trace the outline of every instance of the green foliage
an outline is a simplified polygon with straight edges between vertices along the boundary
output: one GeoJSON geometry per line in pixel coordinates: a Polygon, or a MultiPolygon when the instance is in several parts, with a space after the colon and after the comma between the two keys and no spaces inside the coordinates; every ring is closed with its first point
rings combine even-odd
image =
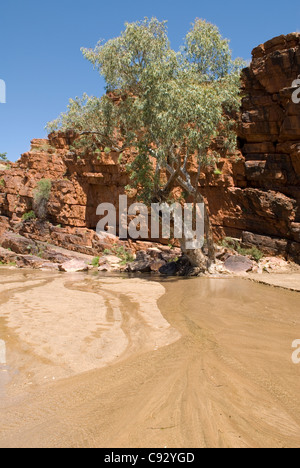
{"type": "Polygon", "coordinates": [[[36,190],[34,192],[34,204],[35,212],[38,218],[43,220],[44,219],[45,219],[47,215],[47,211],[48,203],[50,196],[51,192],[52,184],[51,180],[47,179],[43,179],[38,182],[36,190]]]}
{"type": "Polygon", "coordinates": [[[232,250],[237,250],[238,246],[240,245],[240,241],[237,239],[235,239],[230,237],[226,237],[220,241],[220,245],[225,248],[234,249],[232,250]]]}
{"type": "Polygon", "coordinates": [[[2,162],[6,162],[8,161],[7,157],[7,153],[0,153],[0,161],[2,162]]]}
{"type": "Polygon", "coordinates": [[[0,180],[0,188],[3,187],[5,187],[6,186],[5,181],[2,177],[0,180]]]}
{"type": "Polygon", "coordinates": [[[230,237],[226,237],[221,241],[220,245],[226,248],[228,248],[234,250],[238,253],[243,256],[248,256],[250,257],[257,262],[259,262],[264,256],[263,252],[260,251],[257,247],[247,248],[243,248],[242,249],[240,240],[231,238],[230,237]]]}
{"type": "Polygon", "coordinates": [[[220,169],[216,169],[214,172],[214,175],[222,175],[222,171],[220,169]]]}
{"type": "Polygon", "coordinates": [[[240,61],[232,61],[230,48],[229,47],[229,42],[227,39],[223,39],[218,28],[214,25],[204,20],[196,19],[186,37],[183,51],[185,59],[194,66],[203,79],[209,81],[221,79],[235,72],[240,66],[240,61]]]}
{"type": "Polygon", "coordinates": [[[36,215],[34,211],[31,211],[26,213],[22,216],[22,220],[25,221],[36,219],[36,215]]]}
{"type": "Polygon", "coordinates": [[[175,262],[175,263],[179,261],[179,257],[173,257],[175,258],[170,258],[167,263],[171,263],[175,262]]]}
{"type": "Polygon", "coordinates": [[[105,79],[107,94],[101,98],[85,96],[70,101],[67,112],[48,125],[48,131],[73,129],[81,135],[78,144],[83,148],[105,147],[105,152],[114,151],[121,153],[127,148],[134,149],[136,154],[134,161],[127,167],[131,175],[131,187],[138,189],[138,198],[146,203],[150,203],[163,186],[165,182],[162,176],[170,168],[176,171],[179,155],[186,158],[187,163],[196,156],[200,166],[214,165],[218,155],[208,156],[208,151],[213,139],[222,136],[227,148],[233,150],[236,146],[236,136],[234,130],[233,112],[240,107],[240,72],[243,62],[232,59],[228,40],[223,39],[217,27],[205,21],[197,19],[192,25],[179,52],[173,51],[168,40],[166,22],[160,22],[155,18],[132,23],[126,23],[124,31],[119,36],[104,43],[100,42],[94,49],[82,49],[83,54],[105,79]]]}
{"type": "Polygon", "coordinates": [[[99,262],[100,258],[99,256],[97,257],[95,257],[92,261],[91,263],[93,267],[97,267],[99,266],[99,262]]]}
{"type": "Polygon", "coordinates": [[[254,260],[257,262],[259,262],[264,256],[263,252],[261,252],[257,247],[254,247],[246,249],[240,248],[239,247],[238,252],[240,255],[249,256],[254,260]]]}
{"type": "Polygon", "coordinates": [[[16,262],[14,261],[10,262],[6,262],[2,260],[0,260],[0,266],[16,266],[16,262]]]}
{"type": "Polygon", "coordinates": [[[103,252],[104,255],[114,255],[121,259],[121,265],[125,265],[134,261],[134,259],[133,255],[122,246],[120,246],[114,245],[111,250],[107,249],[106,248],[103,252]]]}

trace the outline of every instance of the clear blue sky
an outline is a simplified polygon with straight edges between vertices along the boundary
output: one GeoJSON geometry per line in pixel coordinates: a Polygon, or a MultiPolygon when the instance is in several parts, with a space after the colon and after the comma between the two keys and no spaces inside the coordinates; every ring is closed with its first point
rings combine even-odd
{"type": "Polygon", "coordinates": [[[116,0],[112,1],[94,0],[53,0],[48,2],[41,0],[10,0],[1,3],[0,12],[0,79],[5,80],[7,87],[7,104],[0,104],[0,152],[6,152],[12,161],[18,159],[21,154],[29,149],[31,139],[45,137],[45,124],[57,117],[60,112],[64,111],[70,97],[80,96],[84,92],[95,95],[102,95],[104,83],[88,62],[81,56],[80,47],[93,47],[101,38],[106,39],[117,36],[122,29],[125,21],[133,21],[154,16],[161,20],[168,20],[169,35],[173,48],[177,49],[195,17],[203,18],[216,24],[224,36],[230,39],[234,57],[239,56],[247,60],[251,58],[251,50],[259,44],[275,36],[299,30],[300,3],[289,0],[254,0],[247,2],[240,0],[149,0],[116,0]]]}

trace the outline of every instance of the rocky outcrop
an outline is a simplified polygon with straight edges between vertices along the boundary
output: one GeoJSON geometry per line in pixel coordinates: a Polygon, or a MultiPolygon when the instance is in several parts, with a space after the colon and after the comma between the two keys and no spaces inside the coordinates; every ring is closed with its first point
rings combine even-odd
{"type": "MultiPolygon", "coordinates": [[[[276,38],[254,49],[252,63],[242,74],[243,101],[238,127],[238,135],[240,151],[234,154],[222,154],[217,171],[213,168],[206,170],[201,176],[201,189],[208,202],[216,238],[228,236],[242,239],[245,247],[255,245],[270,255],[280,254],[300,263],[300,105],[292,102],[292,84],[300,73],[300,33],[276,38]]],[[[154,246],[130,241],[122,242],[105,234],[101,240],[94,232],[99,218],[95,215],[98,204],[105,202],[118,206],[119,195],[125,193],[125,187],[130,181],[125,167],[130,155],[125,154],[121,163],[117,153],[96,152],[79,155],[72,146],[77,135],[69,132],[52,134],[46,140],[33,140],[30,151],[24,154],[18,162],[0,169],[0,238],[9,226],[28,239],[45,242],[93,257],[119,243],[134,253],[154,246]],[[49,223],[30,222],[20,224],[23,215],[33,209],[33,193],[38,181],[44,178],[52,179],[52,188],[48,208],[49,223]]],[[[188,169],[196,176],[196,166],[188,169]]],[[[157,269],[161,268],[158,258],[157,269]]]]}
{"type": "Polygon", "coordinates": [[[256,245],[268,254],[281,254],[300,262],[300,104],[293,103],[292,98],[295,89],[292,85],[300,73],[300,33],[295,33],[278,37],[254,49],[251,65],[242,73],[242,90],[243,96],[241,113],[238,128],[238,135],[242,158],[241,164],[237,165],[233,164],[231,169],[226,170],[227,181],[223,180],[227,186],[218,196],[214,187],[207,188],[207,196],[210,201],[213,220],[216,231],[243,239],[246,246],[256,245]],[[229,177],[233,175],[233,184],[229,177]]]}

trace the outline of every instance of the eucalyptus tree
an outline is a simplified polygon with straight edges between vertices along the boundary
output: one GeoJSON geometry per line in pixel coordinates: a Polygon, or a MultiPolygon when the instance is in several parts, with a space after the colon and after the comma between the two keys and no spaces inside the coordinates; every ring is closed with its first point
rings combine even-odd
{"type": "MultiPolygon", "coordinates": [[[[125,24],[125,28],[119,37],[98,44],[94,49],[82,49],[83,54],[105,79],[107,94],[99,98],[85,96],[70,101],[67,112],[48,125],[48,131],[74,129],[80,136],[79,145],[91,147],[106,147],[121,154],[127,149],[134,149],[135,156],[128,168],[131,175],[131,185],[138,189],[138,198],[145,203],[164,202],[170,199],[174,187],[180,186],[184,197],[197,203],[204,202],[199,185],[201,170],[206,166],[214,164],[218,155],[210,149],[213,141],[220,136],[229,149],[236,146],[233,113],[240,106],[240,73],[242,61],[232,59],[228,40],[223,39],[217,27],[203,20],[195,20],[179,52],[173,50],[168,39],[166,22],[146,19],[139,22],[125,24]],[[197,177],[191,177],[190,164],[197,165],[197,177]]],[[[194,266],[206,269],[214,259],[214,246],[208,212],[206,208],[205,228],[208,251],[208,258],[201,249],[185,252],[194,266]]]]}

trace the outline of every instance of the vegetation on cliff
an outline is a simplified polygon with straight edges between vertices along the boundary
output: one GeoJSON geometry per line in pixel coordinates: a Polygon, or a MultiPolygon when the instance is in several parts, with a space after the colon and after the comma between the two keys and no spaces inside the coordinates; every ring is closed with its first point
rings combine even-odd
{"type": "Polygon", "coordinates": [[[51,180],[47,179],[43,179],[38,182],[36,190],[34,192],[34,212],[38,218],[43,220],[46,218],[48,210],[47,207],[51,192],[52,184],[51,180]]]}

